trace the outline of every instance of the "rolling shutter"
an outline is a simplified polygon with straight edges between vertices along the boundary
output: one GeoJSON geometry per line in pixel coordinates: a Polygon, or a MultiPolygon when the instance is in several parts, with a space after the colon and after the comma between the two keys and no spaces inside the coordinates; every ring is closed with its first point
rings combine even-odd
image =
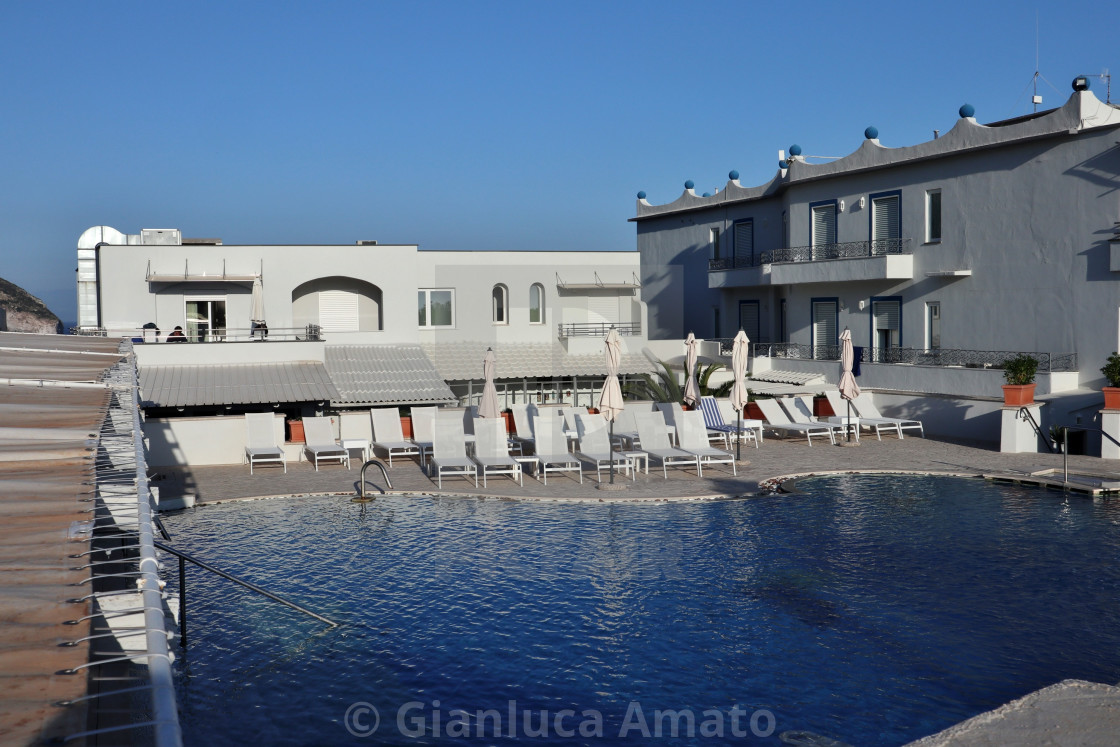
{"type": "Polygon", "coordinates": [[[838,346],[837,317],[837,307],[835,301],[813,302],[813,335],[814,357],[824,357],[825,353],[818,353],[823,347],[838,346]]]}
{"type": "Polygon", "coordinates": [[[759,308],[760,304],[756,301],[740,301],[739,306],[739,326],[746,334],[751,342],[759,342],[759,308]]]}
{"type": "Polygon", "coordinates": [[[816,246],[836,243],[836,208],[834,204],[817,206],[813,208],[812,221],[812,245],[816,246]]]}
{"type": "Polygon", "coordinates": [[[324,332],[344,332],[359,331],[358,296],[351,292],[339,290],[329,290],[319,292],[319,324],[324,332]]]}
{"type": "Polygon", "coordinates": [[[900,305],[898,301],[875,301],[873,310],[874,320],[876,330],[887,330],[898,331],[900,328],[900,305]]]}
{"type": "Polygon", "coordinates": [[[900,204],[898,195],[892,195],[887,197],[876,198],[872,201],[873,211],[873,231],[872,240],[877,241],[900,238],[900,204]]]}
{"type": "Polygon", "coordinates": [[[748,266],[753,264],[753,221],[741,221],[734,224],[734,242],[735,264],[738,266],[748,266]]]}
{"type": "Polygon", "coordinates": [[[587,297],[588,317],[588,323],[614,324],[619,322],[619,296],[600,296],[590,295],[587,297]]]}

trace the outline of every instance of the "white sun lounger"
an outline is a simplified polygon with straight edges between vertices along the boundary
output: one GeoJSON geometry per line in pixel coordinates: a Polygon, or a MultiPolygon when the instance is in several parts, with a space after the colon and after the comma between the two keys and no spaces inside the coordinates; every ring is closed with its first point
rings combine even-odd
{"type": "Polygon", "coordinates": [[[582,464],[579,458],[567,451],[567,438],[564,434],[562,418],[538,415],[533,418],[535,437],[535,452],[539,466],[539,474],[547,486],[547,473],[552,472],[577,471],[582,485],[582,464]]]}
{"type": "Polygon", "coordinates": [[[475,438],[475,451],[474,460],[481,469],[483,486],[487,488],[487,476],[493,474],[509,474],[523,486],[523,477],[520,463],[510,456],[505,424],[503,418],[475,418],[473,427],[475,438]]]}
{"type": "Polygon", "coordinates": [[[635,418],[638,429],[641,446],[640,450],[660,461],[663,468],[663,475],[667,480],[667,465],[686,467],[692,465],[697,468],[698,476],[702,473],[698,455],[671,447],[662,412],[657,411],[636,413],[635,418]]]}
{"type": "Polygon", "coordinates": [[[419,451],[422,468],[427,471],[427,458],[430,458],[433,446],[436,414],[439,408],[432,406],[415,406],[410,408],[410,413],[412,428],[412,440],[419,451]]]}
{"type": "Polygon", "coordinates": [[[272,413],[246,413],[245,418],[247,433],[245,452],[253,475],[254,464],[265,463],[281,463],[286,474],[286,461],[284,451],[278,444],[276,438],[276,419],[272,413]]]}
{"type": "Polygon", "coordinates": [[[681,412],[678,421],[678,439],[681,450],[698,456],[698,473],[702,478],[702,469],[705,464],[710,465],[722,463],[731,464],[733,471],[733,475],[737,476],[737,468],[734,455],[726,451],[712,447],[708,439],[708,433],[701,410],[681,412]]]}
{"type": "Polygon", "coordinates": [[[420,448],[414,443],[404,438],[398,407],[388,407],[386,408],[372,408],[370,412],[374,438],[371,444],[376,448],[384,449],[388,455],[389,466],[392,467],[393,456],[420,455],[420,448]]]}
{"type": "Polygon", "coordinates": [[[864,392],[853,400],[853,406],[858,413],[862,423],[866,419],[869,424],[873,423],[897,427],[899,438],[903,437],[902,431],[917,429],[924,439],[924,430],[922,422],[917,420],[885,417],[881,414],[875,405],[869,393],[864,392]]]}
{"type": "MultiPolygon", "coordinates": [[[[861,429],[875,430],[878,440],[882,440],[881,433],[883,429],[892,430],[902,439],[902,432],[897,423],[882,421],[871,418],[861,418],[853,402],[850,411],[852,416],[857,418],[861,429]]],[[[849,402],[843,399],[839,391],[825,391],[826,396],[834,412],[838,416],[848,417],[849,412],[849,402]]]]}
{"type": "Polygon", "coordinates": [[[792,422],[776,399],[755,399],[755,404],[759,407],[767,421],[767,427],[780,433],[788,434],[793,433],[806,435],[810,446],[812,446],[812,436],[827,436],[831,443],[835,444],[835,429],[830,425],[792,422]]]}
{"type": "Polygon", "coordinates": [[[609,469],[613,460],[616,471],[620,469],[626,474],[632,474],[632,479],[636,479],[636,474],[630,472],[633,466],[630,458],[612,450],[609,435],[609,424],[602,414],[589,414],[585,412],[575,416],[579,439],[579,448],[576,455],[595,463],[598,481],[602,483],[602,469],[609,469]]]}
{"type": "Polygon", "coordinates": [[[474,478],[475,487],[479,486],[476,462],[467,457],[465,436],[461,412],[451,412],[444,414],[437,414],[434,419],[434,428],[432,454],[430,470],[437,476],[437,485],[442,489],[442,474],[461,475],[474,478]]]}
{"type": "Polygon", "coordinates": [[[530,402],[520,404],[511,404],[510,409],[514,422],[514,428],[516,432],[512,439],[519,447],[523,454],[527,446],[533,446],[535,438],[534,431],[534,419],[539,412],[536,406],[530,402]]]}
{"type": "Polygon", "coordinates": [[[350,459],[349,450],[344,448],[335,440],[331,418],[324,416],[304,417],[304,426],[306,441],[305,449],[313,462],[316,471],[318,471],[320,461],[336,461],[350,469],[350,459]]]}

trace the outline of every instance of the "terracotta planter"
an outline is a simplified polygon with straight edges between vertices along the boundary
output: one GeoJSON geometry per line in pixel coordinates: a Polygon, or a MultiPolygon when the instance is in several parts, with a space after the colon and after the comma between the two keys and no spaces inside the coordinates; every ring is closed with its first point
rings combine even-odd
{"type": "Polygon", "coordinates": [[[761,410],[754,401],[748,402],[746,406],[745,419],[766,420],[761,410]]]}
{"type": "Polygon", "coordinates": [[[301,443],[305,442],[304,425],[302,421],[290,421],[287,423],[289,432],[289,441],[295,443],[301,443]]]}
{"type": "Polygon", "coordinates": [[[411,416],[401,416],[402,435],[407,439],[411,439],[412,437],[411,416]]]}
{"type": "Polygon", "coordinates": [[[1004,406],[1023,406],[1032,404],[1034,401],[1034,395],[1036,387],[1036,383],[1022,385],[1003,385],[1004,401],[1004,406]]]}
{"type": "Polygon", "coordinates": [[[1120,410],[1120,387],[1106,387],[1102,388],[1105,400],[1104,409],[1115,410],[1120,410]]]}
{"type": "Polygon", "coordinates": [[[512,412],[508,411],[503,411],[501,415],[505,422],[506,430],[507,434],[516,434],[516,430],[513,417],[512,412]]]}
{"type": "Polygon", "coordinates": [[[833,410],[827,398],[817,396],[819,397],[814,397],[813,406],[813,412],[814,416],[819,418],[837,415],[833,410]]]}

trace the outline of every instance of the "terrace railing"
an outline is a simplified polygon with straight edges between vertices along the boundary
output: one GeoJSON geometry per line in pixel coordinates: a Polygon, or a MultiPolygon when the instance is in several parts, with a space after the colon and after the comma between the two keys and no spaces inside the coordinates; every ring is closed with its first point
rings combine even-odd
{"type": "Polygon", "coordinates": [[[895,238],[878,240],[823,244],[809,246],[782,248],[763,252],[749,256],[734,256],[709,260],[709,271],[719,271],[777,263],[787,263],[808,262],[843,259],[853,259],[894,255],[912,254],[911,238],[895,238]]]}
{"type": "Polygon", "coordinates": [[[641,322],[620,323],[603,322],[605,323],[558,323],[558,332],[559,338],[580,337],[605,337],[612,326],[616,329],[621,336],[636,336],[641,334],[641,322]]]}
{"type": "MultiPolygon", "coordinates": [[[[194,335],[188,329],[183,332],[185,342],[192,343],[246,342],[251,341],[320,341],[324,339],[320,325],[312,324],[297,328],[232,328],[228,327],[202,331],[194,335]]],[[[103,327],[91,328],[70,328],[70,334],[75,335],[105,337],[121,337],[131,339],[135,342],[154,343],[167,343],[172,330],[158,330],[150,328],[109,328],[103,327]]]]}
{"type": "MultiPolygon", "coordinates": [[[[1002,369],[1004,361],[1022,354],[1028,355],[1039,362],[1039,372],[1062,372],[1078,370],[1077,353],[1067,353],[963,350],[965,349],[937,349],[857,347],[861,362],[952,367],[1002,369]]],[[[774,344],[760,343],[753,346],[755,355],[790,359],[840,360],[840,345],[829,345],[813,346],[795,343],[774,344]]]]}

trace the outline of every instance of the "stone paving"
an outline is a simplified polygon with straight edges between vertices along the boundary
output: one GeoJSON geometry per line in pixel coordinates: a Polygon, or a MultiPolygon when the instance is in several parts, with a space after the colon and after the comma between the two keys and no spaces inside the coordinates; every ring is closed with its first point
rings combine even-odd
{"type": "MultiPolygon", "coordinates": [[[[767,438],[760,448],[744,445],[737,476],[733,476],[728,464],[707,468],[701,480],[693,470],[670,468],[666,480],[659,465],[651,464],[648,476],[641,472],[635,482],[617,473],[615,491],[600,489],[593,470],[585,472],[582,486],[573,472],[549,475],[548,486],[526,474],[523,488],[507,476],[490,477],[488,489],[464,477],[444,477],[442,490],[411,460],[396,458],[389,474],[395,491],[552,500],[674,500],[758,494],[761,485],[783,476],[846,471],[889,471],[975,475],[995,473],[1024,474],[1044,469],[1063,467],[1061,454],[1003,454],[990,447],[964,444],[929,438],[908,437],[902,440],[885,436],[882,441],[864,435],[858,446],[834,446],[817,440],[811,448],[804,439],[767,438]]],[[[256,467],[251,476],[247,465],[154,470],[152,486],[159,488],[161,501],[189,495],[201,503],[244,498],[325,493],[356,493],[361,465],[354,459],[349,470],[337,464],[322,465],[317,473],[307,461],[289,462],[287,474],[275,466],[256,467]]],[[[1120,476],[1120,464],[1093,457],[1070,455],[1070,469],[1120,476]]],[[[368,492],[376,492],[375,486],[384,487],[379,469],[367,469],[368,492]]]]}

